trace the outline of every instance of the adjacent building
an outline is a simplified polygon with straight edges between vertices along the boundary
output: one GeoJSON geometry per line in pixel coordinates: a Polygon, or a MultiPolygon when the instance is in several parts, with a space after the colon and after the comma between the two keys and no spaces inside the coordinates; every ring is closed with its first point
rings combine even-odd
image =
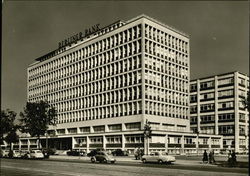
{"type": "MultiPolygon", "coordinates": [[[[28,79],[27,100],[31,102],[46,100],[56,108],[58,112],[57,126],[51,126],[48,132],[49,145],[61,149],[80,149],[88,151],[97,148],[103,148],[109,150],[120,148],[133,151],[135,147],[145,147],[145,142],[143,133],[144,125],[148,119],[153,131],[149,146],[151,150],[169,151],[170,153],[191,152],[196,152],[198,148],[219,150],[222,146],[222,135],[200,135],[198,140],[198,136],[190,131],[189,111],[190,47],[189,35],[147,16],[142,15],[125,22],[119,21],[84,36],[80,33],[60,43],[58,49],[36,59],[36,62],[30,65],[27,71],[28,79]]],[[[29,147],[30,139],[21,139],[19,147],[29,147]]]]}
{"type": "Polygon", "coordinates": [[[247,96],[249,89],[249,77],[243,73],[237,72],[232,72],[194,80],[190,81],[190,122],[191,128],[194,133],[203,134],[210,134],[223,135],[223,149],[235,150],[237,152],[244,152],[248,151],[249,131],[249,114],[247,110],[242,102],[247,96]]]}

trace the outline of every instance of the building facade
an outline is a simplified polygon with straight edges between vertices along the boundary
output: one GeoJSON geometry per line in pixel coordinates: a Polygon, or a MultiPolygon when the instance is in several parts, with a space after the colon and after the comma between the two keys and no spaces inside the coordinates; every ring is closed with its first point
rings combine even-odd
{"type": "Polygon", "coordinates": [[[237,152],[244,152],[248,151],[249,130],[249,115],[248,111],[244,107],[242,100],[246,98],[249,90],[249,77],[246,75],[239,72],[233,72],[220,75],[213,76],[205,78],[201,78],[190,82],[190,112],[191,116],[190,119],[191,129],[194,133],[205,134],[212,134],[223,135],[223,149],[231,149],[237,152]]]}
{"type": "MultiPolygon", "coordinates": [[[[28,78],[27,100],[31,102],[46,100],[56,108],[58,112],[57,126],[50,127],[48,133],[49,143],[61,149],[74,148],[89,150],[96,148],[114,149],[119,148],[127,149],[132,151],[135,147],[145,147],[143,129],[147,119],[153,130],[149,149],[154,150],[184,151],[184,143],[187,150],[196,149],[198,144],[195,134],[190,133],[189,110],[189,60],[190,56],[188,35],[147,16],[143,15],[125,22],[119,21],[101,29],[74,42],[64,46],[60,44],[60,48],[37,59],[35,63],[30,65],[27,72],[28,78]]],[[[221,136],[217,135],[212,136],[204,135],[202,140],[215,142],[211,145],[204,141],[204,147],[220,148],[221,136]]]]}

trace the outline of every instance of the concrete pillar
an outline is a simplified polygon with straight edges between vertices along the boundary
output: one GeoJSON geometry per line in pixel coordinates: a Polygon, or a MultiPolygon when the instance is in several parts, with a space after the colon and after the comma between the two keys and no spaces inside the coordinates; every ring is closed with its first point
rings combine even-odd
{"type": "Polygon", "coordinates": [[[30,142],[29,138],[27,142],[28,150],[30,150],[30,142]]]}
{"type": "Polygon", "coordinates": [[[181,153],[184,153],[184,135],[182,135],[181,138],[181,153]]]}
{"type": "Polygon", "coordinates": [[[72,137],[72,149],[76,148],[75,147],[75,143],[76,145],[77,143],[74,137],[72,137]]]}
{"type": "Polygon", "coordinates": [[[126,135],[122,134],[122,142],[121,140],[122,144],[122,150],[125,150],[125,139],[126,141],[125,136],[126,135]]]}
{"type": "Polygon", "coordinates": [[[216,135],[220,134],[218,132],[218,79],[216,75],[214,81],[215,79],[215,90],[214,88],[215,92],[214,90],[215,94],[214,96],[215,98],[215,129],[214,134],[216,135]]]}
{"type": "Polygon", "coordinates": [[[211,152],[212,146],[211,148],[212,143],[211,145],[212,140],[210,136],[208,139],[209,152],[210,150],[211,152]]]}
{"type": "Polygon", "coordinates": [[[90,151],[89,152],[89,147],[90,141],[89,136],[86,136],[86,152],[89,153],[90,151]]]}
{"type": "Polygon", "coordinates": [[[197,83],[197,132],[200,132],[200,81],[198,78],[197,83]]]}
{"type": "Polygon", "coordinates": [[[235,152],[239,152],[239,108],[238,104],[239,102],[238,87],[238,72],[235,72],[234,75],[234,98],[235,102],[234,100],[235,114],[235,129],[234,133],[235,133],[234,139],[235,143],[235,152]]]}
{"type": "Polygon", "coordinates": [[[165,137],[165,152],[168,152],[168,134],[166,134],[165,137]]]}
{"type": "Polygon", "coordinates": [[[107,142],[106,137],[107,136],[103,135],[103,149],[106,150],[106,144],[107,142]]]}

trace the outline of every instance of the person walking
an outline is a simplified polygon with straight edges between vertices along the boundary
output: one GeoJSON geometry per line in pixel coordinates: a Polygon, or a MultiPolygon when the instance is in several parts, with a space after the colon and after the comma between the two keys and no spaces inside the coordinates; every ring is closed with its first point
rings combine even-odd
{"type": "Polygon", "coordinates": [[[208,163],[208,156],[206,150],[204,150],[203,157],[203,163],[208,163]]]}
{"type": "Polygon", "coordinates": [[[231,168],[232,164],[232,155],[231,150],[229,150],[228,157],[228,164],[231,168]]]}
{"type": "Polygon", "coordinates": [[[209,162],[210,164],[215,163],[214,155],[214,151],[212,151],[214,150],[210,151],[209,156],[209,162]]]}
{"type": "Polygon", "coordinates": [[[236,157],[237,159],[236,154],[234,150],[231,155],[232,165],[232,166],[236,166],[237,161],[236,157]]]}

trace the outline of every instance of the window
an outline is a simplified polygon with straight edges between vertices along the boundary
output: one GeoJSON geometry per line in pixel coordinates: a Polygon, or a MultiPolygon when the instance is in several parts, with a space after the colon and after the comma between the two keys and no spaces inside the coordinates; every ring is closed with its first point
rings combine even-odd
{"type": "Polygon", "coordinates": [[[197,116],[192,117],[191,115],[190,119],[190,123],[193,124],[197,123],[197,116]]]}
{"type": "Polygon", "coordinates": [[[200,100],[203,101],[210,100],[214,99],[214,93],[213,92],[211,93],[205,93],[200,95],[200,100]]]}
{"type": "Polygon", "coordinates": [[[214,132],[214,126],[207,126],[203,127],[200,127],[200,133],[207,134],[214,134],[215,130],[214,132]]]}
{"type": "Polygon", "coordinates": [[[193,92],[197,91],[197,84],[191,84],[190,87],[190,91],[193,92]]]}
{"type": "Polygon", "coordinates": [[[228,121],[234,121],[234,114],[232,113],[228,113],[224,114],[219,114],[218,117],[219,122],[228,121]]]}
{"type": "Polygon", "coordinates": [[[204,104],[200,105],[200,112],[207,112],[214,111],[214,104],[204,104]]]}
{"type": "Polygon", "coordinates": [[[234,108],[234,102],[222,102],[218,103],[218,110],[232,109],[234,108]]]}
{"type": "Polygon", "coordinates": [[[197,95],[190,95],[190,103],[198,102],[197,101],[197,95]]]}
{"type": "Polygon", "coordinates": [[[214,81],[211,81],[207,82],[201,82],[200,85],[200,90],[204,90],[212,88],[214,88],[214,81]]]}
{"type": "Polygon", "coordinates": [[[105,126],[94,126],[93,128],[94,132],[104,132],[105,130],[105,126]]]}
{"type": "Polygon", "coordinates": [[[122,125],[121,124],[118,124],[114,125],[109,125],[109,130],[112,131],[121,131],[122,127],[122,125]]]}
{"type": "Polygon", "coordinates": [[[221,87],[230,85],[234,83],[234,78],[232,77],[224,79],[219,79],[218,82],[218,87],[221,87]]]}
{"type": "Polygon", "coordinates": [[[219,126],[219,134],[224,135],[230,135],[234,134],[234,126],[232,125],[223,125],[219,126]]]}
{"type": "Polygon", "coordinates": [[[128,123],[126,124],[125,125],[127,130],[134,130],[142,128],[141,127],[141,123],[128,123]]]}
{"type": "Polygon", "coordinates": [[[226,90],[220,91],[219,90],[218,95],[219,100],[220,98],[224,98],[233,97],[234,95],[234,91],[232,88],[231,90],[226,90]]]}
{"type": "Polygon", "coordinates": [[[191,114],[196,113],[197,113],[197,106],[190,106],[190,112],[191,114]]]}
{"type": "Polygon", "coordinates": [[[214,122],[215,118],[215,116],[213,115],[202,115],[200,118],[201,121],[199,122],[204,123],[209,123],[214,122]]]}

